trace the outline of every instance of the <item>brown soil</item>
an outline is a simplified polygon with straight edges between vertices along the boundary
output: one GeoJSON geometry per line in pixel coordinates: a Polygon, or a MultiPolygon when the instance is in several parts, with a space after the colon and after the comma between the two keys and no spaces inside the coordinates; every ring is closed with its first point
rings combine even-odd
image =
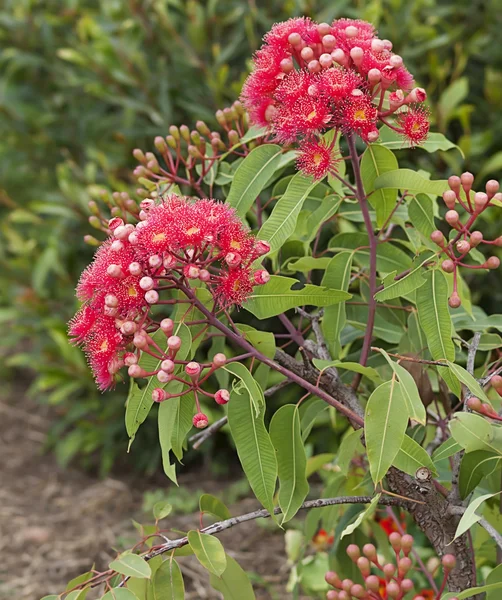
{"type": "MultiPolygon", "coordinates": [[[[96,565],[97,569],[105,569],[119,551],[131,546],[138,538],[131,519],[146,523],[150,520],[142,511],[144,493],[149,487],[127,475],[100,480],[74,469],[61,469],[53,457],[42,452],[46,431],[50,424],[47,413],[26,401],[0,400],[0,600],[40,600],[44,595],[61,593],[70,579],[96,565]]],[[[251,522],[225,532],[220,537],[227,551],[249,572],[254,574],[256,598],[260,600],[285,600],[291,596],[284,591],[289,574],[284,553],[284,537],[280,531],[272,532],[251,522]]],[[[187,557],[180,560],[187,590],[186,599],[217,599],[223,597],[209,586],[207,574],[194,557],[187,557]]],[[[167,527],[185,530],[199,526],[198,514],[174,516],[167,518],[167,527]]],[[[219,483],[202,481],[198,473],[180,480],[182,486],[216,493],[219,483]]],[[[245,499],[231,509],[233,514],[242,514],[258,508],[255,499],[245,499]]],[[[89,593],[88,600],[100,597],[89,593]]]]}

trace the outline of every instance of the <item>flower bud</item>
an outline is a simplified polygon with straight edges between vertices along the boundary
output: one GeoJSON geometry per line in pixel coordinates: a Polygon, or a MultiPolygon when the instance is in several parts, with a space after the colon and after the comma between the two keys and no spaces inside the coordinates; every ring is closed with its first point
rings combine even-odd
{"type": "Polygon", "coordinates": [[[331,27],[328,23],[324,22],[321,23],[317,25],[317,29],[320,35],[323,36],[330,33],[331,29],[331,27]]]}
{"type": "Polygon", "coordinates": [[[292,46],[296,46],[300,44],[302,41],[302,39],[299,33],[295,32],[292,32],[288,37],[288,41],[292,46]]]}
{"type": "Polygon", "coordinates": [[[285,73],[289,73],[294,69],[294,65],[293,61],[291,57],[288,57],[281,60],[280,65],[281,70],[285,73]]]}
{"type": "Polygon", "coordinates": [[[474,196],[474,201],[475,207],[477,212],[481,212],[485,207],[488,201],[488,197],[486,193],[482,192],[477,192],[474,196]]]}
{"type": "Polygon", "coordinates": [[[451,308],[457,308],[461,306],[461,299],[457,292],[453,292],[449,298],[448,303],[451,308]]]}
{"type": "Polygon", "coordinates": [[[140,210],[139,214],[140,222],[136,225],[137,229],[142,223],[148,219],[148,213],[144,210],[140,210]]]}
{"type": "Polygon", "coordinates": [[[137,324],[133,321],[125,321],[120,328],[122,333],[127,336],[129,336],[135,334],[137,330],[137,324]]]}
{"type": "Polygon", "coordinates": [[[479,245],[483,239],[483,233],[479,231],[475,231],[471,233],[469,241],[471,247],[475,247],[479,245]]]}
{"type": "Polygon", "coordinates": [[[493,388],[500,394],[502,393],[502,376],[498,375],[494,375],[491,379],[490,382],[493,388]]]}
{"type": "Polygon", "coordinates": [[[388,580],[393,576],[396,570],[396,569],[395,565],[391,563],[386,563],[388,564],[383,565],[382,571],[383,569],[384,574],[388,580]]]}
{"type": "Polygon", "coordinates": [[[442,558],[441,560],[444,571],[450,571],[455,568],[456,564],[456,558],[454,555],[450,554],[445,554],[442,558]]]}
{"type": "Polygon", "coordinates": [[[172,380],[173,379],[173,375],[166,372],[162,370],[160,370],[157,374],[157,378],[160,383],[165,384],[172,380]]]}
{"type": "Polygon", "coordinates": [[[486,192],[489,198],[493,197],[498,191],[500,186],[499,187],[499,183],[495,180],[490,180],[486,183],[485,188],[486,192]]]}
{"type": "Polygon", "coordinates": [[[199,280],[205,282],[206,282],[210,281],[211,277],[211,275],[209,271],[205,269],[201,269],[199,273],[199,280]]]}
{"type": "Polygon", "coordinates": [[[203,413],[197,413],[193,418],[192,423],[193,421],[193,424],[196,428],[201,429],[205,428],[208,424],[208,420],[207,416],[203,413]]]}
{"type": "Polygon", "coordinates": [[[169,133],[175,140],[179,140],[180,138],[180,132],[177,126],[173,125],[172,124],[169,128],[169,133]]]}
{"type": "Polygon", "coordinates": [[[500,265],[500,259],[496,256],[490,256],[484,264],[483,267],[490,269],[497,269],[500,265]]]}
{"type": "Polygon", "coordinates": [[[111,231],[113,231],[119,227],[124,225],[124,221],[120,218],[116,217],[111,219],[108,222],[108,226],[111,231]]]}
{"type": "Polygon", "coordinates": [[[326,69],[327,68],[331,67],[333,63],[333,59],[330,53],[323,53],[319,58],[319,62],[322,68],[326,69]]]}
{"type": "Polygon", "coordinates": [[[338,600],[351,600],[349,593],[349,592],[343,590],[339,592],[338,593],[338,600]]]}
{"type": "Polygon", "coordinates": [[[173,320],[169,318],[164,318],[160,323],[160,327],[163,332],[169,337],[172,333],[174,329],[174,322],[173,320]]]}
{"type": "Polygon", "coordinates": [[[337,591],[333,590],[329,590],[326,595],[326,600],[339,600],[339,595],[337,591]]]}
{"type": "Polygon", "coordinates": [[[453,273],[455,270],[455,264],[452,260],[448,259],[447,259],[442,262],[441,267],[444,272],[449,273],[453,273]]]}
{"type": "Polygon", "coordinates": [[[461,254],[465,254],[469,252],[471,248],[471,246],[469,242],[465,240],[459,240],[456,245],[457,251],[461,254]]]}
{"type": "Polygon", "coordinates": [[[223,405],[227,404],[230,398],[230,394],[228,390],[224,389],[219,389],[215,394],[215,400],[217,404],[222,405],[223,405]]]}
{"type": "Polygon", "coordinates": [[[302,49],[300,53],[302,59],[306,62],[307,62],[311,61],[314,57],[314,53],[313,49],[307,46],[302,49]]]}
{"type": "Polygon", "coordinates": [[[317,73],[321,71],[321,66],[318,60],[310,60],[307,66],[309,72],[313,73],[317,73]]]}
{"type": "Polygon", "coordinates": [[[198,279],[200,274],[200,270],[198,266],[192,264],[190,265],[185,265],[183,269],[183,272],[186,278],[191,279],[198,279]]]}
{"type": "Polygon", "coordinates": [[[333,59],[333,60],[342,66],[346,66],[348,63],[348,59],[343,50],[339,48],[330,53],[333,59]]]}
{"type": "Polygon", "coordinates": [[[138,148],[135,148],[132,153],[134,158],[139,162],[144,162],[146,159],[144,154],[142,150],[138,148]]]}
{"type": "Polygon", "coordinates": [[[408,557],[403,557],[405,558],[401,558],[398,562],[398,573],[400,577],[402,577],[407,574],[410,569],[412,565],[412,560],[408,557]]]}
{"type": "MultiPolygon", "coordinates": [[[[360,556],[355,561],[362,575],[365,577],[369,576],[371,572],[370,565],[368,558],[360,556]]],[[[353,558],[352,555],[351,558],[353,558]]]]}
{"type": "Polygon", "coordinates": [[[441,247],[444,247],[445,240],[444,236],[440,230],[434,230],[429,238],[436,244],[441,247]]]}
{"type": "Polygon", "coordinates": [[[117,297],[115,295],[111,294],[107,294],[105,297],[105,305],[111,308],[114,308],[118,307],[119,302],[117,297]]]}
{"type": "Polygon", "coordinates": [[[371,84],[375,84],[379,82],[381,79],[382,75],[380,70],[376,68],[372,68],[368,73],[368,79],[371,84]]]}
{"type": "Polygon", "coordinates": [[[353,562],[357,562],[357,560],[361,555],[359,547],[355,544],[351,544],[347,547],[346,551],[347,555],[351,558],[353,562]]]}
{"type": "Polygon", "coordinates": [[[123,250],[124,249],[124,245],[123,242],[117,239],[113,241],[110,247],[110,250],[114,252],[119,252],[123,250]]]}
{"type": "Polygon", "coordinates": [[[356,66],[360,66],[363,60],[364,54],[364,53],[363,49],[357,46],[354,46],[350,51],[350,56],[356,66]]]}
{"type": "Polygon", "coordinates": [[[138,363],[138,359],[137,355],[131,352],[126,352],[123,357],[124,363],[127,366],[131,366],[138,363]]]}
{"type": "Polygon", "coordinates": [[[401,550],[401,534],[397,532],[392,532],[389,536],[389,541],[391,545],[395,552],[400,552],[401,550]]]}
{"type": "Polygon", "coordinates": [[[141,278],[139,283],[140,287],[143,291],[147,291],[151,290],[155,287],[155,283],[153,279],[148,276],[146,276],[141,278]]]}
{"type": "Polygon", "coordinates": [[[372,544],[365,544],[362,549],[363,553],[368,559],[372,561],[376,559],[377,558],[377,554],[375,546],[372,544]]]}
{"type": "Polygon", "coordinates": [[[375,53],[379,53],[383,51],[385,47],[384,44],[383,40],[376,38],[371,41],[371,50],[375,53]]]}
{"type": "Polygon", "coordinates": [[[165,401],[169,395],[164,389],[160,388],[155,388],[152,392],[152,399],[153,401],[159,403],[165,401]]]}
{"type": "Polygon", "coordinates": [[[212,362],[212,366],[215,368],[219,368],[225,365],[227,361],[227,357],[222,353],[218,353],[213,357],[212,362]]]}
{"type": "Polygon", "coordinates": [[[350,592],[351,589],[354,584],[354,582],[350,579],[347,578],[342,581],[342,589],[347,592],[350,592]]]}
{"type": "Polygon", "coordinates": [[[161,370],[169,374],[173,373],[175,369],[175,364],[172,360],[168,359],[161,361],[161,370]]]}
{"type": "Polygon", "coordinates": [[[175,353],[176,352],[181,348],[182,342],[181,338],[180,337],[175,335],[176,336],[170,336],[167,341],[167,346],[169,350],[175,353]]]}
{"type": "Polygon", "coordinates": [[[120,240],[123,240],[127,238],[131,232],[125,225],[118,225],[113,231],[113,233],[114,237],[120,240]]]}
{"type": "Polygon", "coordinates": [[[358,34],[358,30],[356,26],[350,25],[345,28],[345,34],[347,38],[353,38],[357,36],[358,34]]]}
{"type": "Polygon", "coordinates": [[[164,268],[167,269],[171,269],[176,263],[176,258],[170,254],[169,254],[165,256],[164,255],[163,264],[164,268]]]}
{"type": "Polygon", "coordinates": [[[188,376],[193,380],[197,379],[201,371],[201,367],[199,363],[193,361],[188,363],[185,367],[185,371],[188,376]]]}
{"type": "Polygon", "coordinates": [[[160,153],[164,153],[168,150],[166,142],[162,136],[156,136],[154,140],[154,144],[156,148],[160,153]]]}
{"type": "Polygon", "coordinates": [[[332,34],[328,34],[324,36],[323,35],[322,41],[323,47],[329,52],[330,52],[335,48],[336,44],[336,39],[332,34]]]}
{"type": "Polygon", "coordinates": [[[146,348],[148,345],[148,339],[144,331],[139,331],[134,335],[133,342],[134,346],[140,349],[146,348]]]}
{"type": "Polygon", "coordinates": [[[176,149],[177,147],[177,142],[175,138],[171,135],[167,135],[169,136],[166,136],[166,141],[169,147],[173,149],[176,149]]]}
{"type": "Polygon", "coordinates": [[[400,585],[394,581],[390,581],[386,586],[387,598],[392,599],[396,599],[400,596],[401,592],[400,585]]]}
{"type": "Polygon", "coordinates": [[[336,573],[332,571],[328,571],[325,575],[325,581],[330,585],[339,589],[341,589],[341,581],[337,574],[336,573]]]}
{"type": "Polygon", "coordinates": [[[453,227],[458,223],[459,219],[459,215],[457,211],[453,210],[448,210],[445,215],[445,219],[449,225],[453,227]]]}
{"type": "Polygon", "coordinates": [[[354,584],[349,591],[349,595],[357,599],[361,599],[366,598],[366,591],[361,584],[354,584]]]}
{"type": "Polygon", "coordinates": [[[389,95],[389,105],[391,110],[394,110],[401,106],[404,102],[404,95],[402,91],[403,90],[395,90],[397,91],[393,92],[389,95]]]}
{"type": "Polygon", "coordinates": [[[146,372],[146,371],[137,364],[133,364],[129,366],[128,371],[129,376],[133,378],[137,378],[145,376],[146,372]]]}
{"type": "Polygon", "coordinates": [[[452,190],[448,190],[444,192],[442,196],[444,201],[446,205],[449,209],[454,209],[456,202],[456,193],[452,190]]]}
{"type": "Polygon", "coordinates": [[[161,257],[158,255],[151,255],[148,260],[149,266],[154,269],[155,269],[161,266],[163,262],[161,257]]]}
{"type": "Polygon", "coordinates": [[[465,191],[466,190],[470,190],[474,181],[474,176],[469,172],[465,172],[461,174],[460,178],[461,184],[465,191]]]}
{"type": "Polygon", "coordinates": [[[461,183],[460,177],[453,175],[448,178],[448,184],[451,189],[456,192],[460,191],[461,183]]]}
{"type": "Polygon", "coordinates": [[[379,578],[375,575],[371,575],[365,578],[365,580],[366,588],[370,591],[375,592],[379,592],[380,587],[380,583],[379,578]]]}
{"type": "Polygon", "coordinates": [[[88,244],[88,245],[96,247],[101,245],[101,243],[98,239],[93,236],[89,235],[85,235],[83,239],[84,239],[84,243],[88,244]]]}
{"type": "Polygon", "coordinates": [[[111,264],[107,267],[107,271],[106,271],[109,276],[117,279],[121,279],[125,277],[125,276],[120,265],[115,264],[111,264]]]}
{"type": "Polygon", "coordinates": [[[401,583],[401,587],[402,591],[406,594],[412,590],[414,586],[414,582],[410,579],[403,579],[401,583]]]}
{"type": "Polygon", "coordinates": [[[228,265],[230,268],[234,268],[240,265],[242,261],[242,256],[238,253],[232,252],[228,252],[225,257],[225,261],[228,265]]]}
{"type": "Polygon", "coordinates": [[[145,293],[144,297],[147,303],[150,304],[156,304],[159,300],[159,295],[157,291],[155,290],[150,290],[145,293]]]}
{"type": "Polygon", "coordinates": [[[403,552],[404,552],[406,556],[411,550],[414,542],[414,538],[409,534],[406,534],[402,536],[401,543],[403,552]]]}
{"type": "Polygon", "coordinates": [[[395,54],[390,57],[389,61],[391,65],[395,68],[400,68],[403,64],[403,60],[401,56],[396,54],[395,54]]]}
{"type": "Polygon", "coordinates": [[[405,98],[405,104],[414,103],[420,103],[424,102],[427,98],[427,93],[423,88],[415,87],[411,91],[405,98]]]}
{"type": "Polygon", "coordinates": [[[259,270],[254,273],[253,277],[254,281],[257,285],[262,285],[267,283],[270,279],[270,274],[265,270],[259,270]]]}
{"type": "Polygon", "coordinates": [[[184,124],[179,127],[179,133],[184,140],[185,142],[189,143],[190,141],[190,132],[189,128],[185,125],[184,124]]]}

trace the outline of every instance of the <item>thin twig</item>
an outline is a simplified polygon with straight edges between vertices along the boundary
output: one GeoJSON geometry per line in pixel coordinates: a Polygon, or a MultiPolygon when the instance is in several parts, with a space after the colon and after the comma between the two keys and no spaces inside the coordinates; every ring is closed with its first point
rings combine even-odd
{"type": "MultiPolygon", "coordinates": [[[[502,536],[486,519],[482,518],[478,521],[479,525],[483,527],[492,538],[500,549],[502,550],[502,536]]],[[[466,509],[464,507],[456,506],[450,506],[449,510],[452,514],[463,515],[466,509]]]]}

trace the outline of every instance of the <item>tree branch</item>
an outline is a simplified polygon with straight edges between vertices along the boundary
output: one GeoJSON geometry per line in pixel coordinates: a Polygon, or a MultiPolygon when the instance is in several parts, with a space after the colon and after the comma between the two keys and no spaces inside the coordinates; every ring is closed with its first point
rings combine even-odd
{"type": "MultiPolygon", "coordinates": [[[[486,519],[482,518],[478,521],[479,525],[483,527],[492,538],[500,549],[502,550],[502,536],[486,519]]],[[[466,509],[464,507],[456,506],[451,506],[449,511],[453,514],[460,515],[464,514],[466,509]]]]}

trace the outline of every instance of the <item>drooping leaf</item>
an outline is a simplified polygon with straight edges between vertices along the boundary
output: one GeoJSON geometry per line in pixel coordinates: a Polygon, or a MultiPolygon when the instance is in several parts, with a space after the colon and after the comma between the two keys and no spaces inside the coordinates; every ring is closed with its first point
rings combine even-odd
{"type": "Polygon", "coordinates": [[[349,469],[351,460],[354,458],[356,451],[363,453],[364,449],[361,440],[361,430],[352,430],[342,438],[337,455],[337,464],[341,473],[345,476],[347,476],[349,469]]]}
{"type": "Polygon", "coordinates": [[[361,364],[353,362],[347,362],[336,360],[331,361],[322,359],[314,358],[312,362],[319,370],[323,371],[328,368],[333,367],[338,369],[347,370],[354,372],[359,373],[378,384],[382,383],[382,380],[378,372],[374,368],[361,365],[361,364]]]}
{"type": "Polygon", "coordinates": [[[412,438],[407,435],[405,435],[400,449],[393,462],[393,465],[402,471],[411,475],[415,475],[416,471],[421,467],[425,467],[429,469],[433,475],[437,475],[437,471],[433,462],[427,451],[412,438]]]}
{"type": "Polygon", "coordinates": [[[467,387],[473,395],[474,395],[484,402],[489,403],[491,402],[479,384],[476,380],[467,370],[460,366],[448,361],[450,369],[457,379],[467,387]]]}
{"type": "Polygon", "coordinates": [[[153,583],[153,600],[183,600],[185,597],[184,583],[181,569],[172,556],[165,560],[157,570],[154,576],[153,583]]]}
{"type": "Polygon", "coordinates": [[[259,415],[265,403],[264,395],[260,386],[259,386],[250,372],[244,364],[237,362],[225,364],[222,368],[239,379],[240,383],[239,385],[233,387],[234,392],[239,395],[241,388],[246,390],[254,406],[256,418],[259,415]]]}
{"type": "Polygon", "coordinates": [[[258,239],[264,240],[269,242],[271,248],[271,252],[278,250],[291,235],[295,229],[298,216],[307,197],[310,192],[318,183],[311,178],[307,177],[298,172],[291,180],[285,192],[275,205],[270,216],[261,228],[257,235],[258,239]]]}
{"type": "Polygon", "coordinates": [[[329,405],[324,401],[317,397],[312,397],[302,402],[299,409],[300,417],[300,422],[302,434],[302,440],[305,442],[308,437],[313,426],[318,416],[323,412],[328,409],[329,405]]]}
{"type": "Polygon", "coordinates": [[[243,307],[259,319],[263,319],[277,315],[299,306],[308,305],[320,307],[333,305],[348,299],[352,296],[344,291],[308,284],[298,290],[291,289],[294,284],[299,284],[297,280],[288,277],[272,276],[267,284],[255,287],[250,297],[243,307]]]}
{"type": "Polygon", "coordinates": [[[377,219],[377,227],[381,228],[385,223],[395,206],[397,200],[397,196],[395,190],[389,189],[381,189],[375,190],[375,182],[378,177],[384,173],[398,169],[398,161],[393,153],[382,145],[374,144],[369,144],[362,156],[361,163],[361,175],[363,182],[365,191],[368,195],[368,201],[375,210],[377,219]]]}
{"type": "Polygon", "coordinates": [[[428,241],[432,232],[437,229],[434,221],[433,200],[427,194],[418,194],[412,198],[408,206],[409,219],[414,226],[428,241]]]}
{"type": "Polygon", "coordinates": [[[459,477],[459,491],[462,499],[464,499],[474,490],[484,477],[489,475],[499,466],[502,461],[502,456],[485,450],[479,450],[465,453],[461,462],[459,477]]]}
{"type": "Polygon", "coordinates": [[[396,170],[387,172],[379,176],[375,181],[375,189],[395,189],[406,190],[419,193],[430,194],[434,194],[441,197],[443,193],[450,188],[446,180],[428,180],[418,173],[410,169],[398,169],[396,170]]]}
{"type": "Polygon", "coordinates": [[[374,483],[380,482],[383,478],[394,461],[402,445],[409,417],[407,406],[400,384],[395,375],[391,380],[380,385],[371,395],[366,406],[365,415],[365,430],[368,460],[370,465],[370,472],[374,483]]]}
{"type": "Polygon", "coordinates": [[[235,172],[226,202],[235,209],[239,216],[244,217],[253,204],[265,185],[278,167],[282,154],[282,148],[274,144],[265,144],[259,146],[251,151],[239,165],[235,172]]]}
{"type": "Polygon", "coordinates": [[[226,561],[227,565],[225,570],[218,578],[211,573],[210,580],[211,586],[216,590],[222,593],[224,600],[255,600],[255,597],[252,586],[246,573],[234,559],[226,554],[226,561]]]}
{"type": "Polygon", "coordinates": [[[478,450],[483,450],[501,455],[502,452],[492,445],[494,434],[492,427],[488,421],[481,416],[471,413],[464,412],[460,413],[456,412],[449,425],[452,436],[458,444],[468,452],[472,452],[478,450]]]}
{"type": "Polygon", "coordinates": [[[276,350],[276,346],[274,334],[272,332],[264,331],[260,331],[248,325],[239,323],[237,328],[252,345],[264,355],[270,358],[274,358],[276,350]]]}
{"type": "Polygon", "coordinates": [[[375,294],[375,299],[380,302],[384,302],[388,300],[404,296],[409,294],[423,285],[425,282],[423,264],[429,260],[429,258],[404,277],[398,280],[394,280],[395,272],[387,276],[384,281],[384,288],[375,294]]]}
{"type": "MultiPolygon", "coordinates": [[[[330,348],[333,356],[339,356],[341,351],[340,342],[340,336],[346,322],[346,312],[345,301],[339,303],[325,308],[323,318],[321,324],[324,337],[330,348]]],[[[322,285],[334,289],[338,289],[348,292],[352,264],[353,252],[340,252],[332,258],[327,266],[322,281],[322,285]]]]}
{"type": "Polygon", "coordinates": [[[211,573],[219,577],[225,570],[227,565],[226,556],[222,544],[216,537],[193,530],[188,532],[188,541],[195,555],[201,564],[211,573]]]}
{"type": "Polygon", "coordinates": [[[230,512],[223,502],[218,498],[212,495],[208,494],[204,494],[200,497],[199,504],[200,512],[210,514],[217,518],[221,520],[225,520],[231,518],[230,512]]]}
{"type": "Polygon", "coordinates": [[[473,500],[466,509],[459,522],[455,533],[454,540],[470,529],[473,525],[479,521],[482,517],[476,514],[475,512],[481,505],[485,501],[501,493],[502,492],[495,492],[497,493],[483,495],[473,500]]]}
{"type": "Polygon", "coordinates": [[[239,395],[233,390],[228,405],[228,422],[241,464],[256,497],[269,512],[273,513],[273,498],[277,476],[277,463],[274,448],[263,421],[263,410],[257,417],[247,389],[242,389],[239,395]]]}
{"type": "Polygon", "coordinates": [[[280,408],[274,415],[270,424],[270,437],[275,448],[278,468],[278,474],[280,485],[278,497],[281,510],[283,514],[282,523],[289,521],[296,513],[308,494],[309,488],[306,475],[306,464],[307,460],[304,446],[301,435],[299,411],[296,405],[288,404],[280,408]]]}
{"type": "Polygon", "coordinates": [[[365,520],[369,519],[373,515],[376,510],[381,494],[376,494],[378,495],[374,496],[367,508],[359,514],[355,520],[351,523],[345,527],[341,534],[340,539],[354,532],[361,524],[365,520]]]}
{"type": "Polygon", "coordinates": [[[121,574],[132,577],[149,579],[151,576],[151,568],[146,560],[140,556],[135,554],[123,554],[123,555],[110,563],[109,568],[121,574]]]}

